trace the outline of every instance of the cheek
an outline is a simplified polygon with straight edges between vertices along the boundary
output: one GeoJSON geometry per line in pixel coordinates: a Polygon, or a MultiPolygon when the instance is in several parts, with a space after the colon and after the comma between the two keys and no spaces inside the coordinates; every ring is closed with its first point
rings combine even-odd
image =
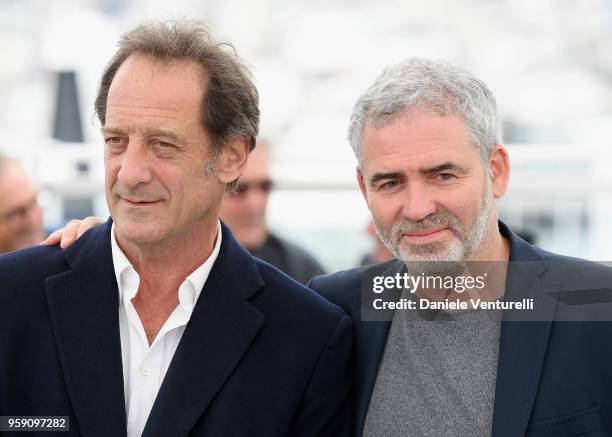
{"type": "Polygon", "coordinates": [[[234,217],[239,214],[239,213],[242,208],[241,202],[236,199],[225,199],[222,205],[221,214],[230,218],[230,219],[234,217]]]}
{"type": "MultiPolygon", "coordinates": [[[[197,204],[197,197],[193,194],[201,184],[196,175],[178,166],[157,162],[147,168],[150,173],[150,179],[147,184],[149,190],[164,196],[173,202],[181,202],[197,204]]],[[[187,205],[194,207],[197,205],[187,205]]]]}
{"type": "Polygon", "coordinates": [[[222,197],[222,193],[216,193],[214,185],[206,178],[200,175],[200,177],[194,176],[190,178],[177,177],[173,178],[165,178],[162,183],[167,191],[169,191],[172,199],[175,204],[180,204],[183,209],[197,213],[209,207],[213,200],[216,202],[218,196],[220,201],[222,197]]]}
{"type": "Polygon", "coordinates": [[[115,158],[115,160],[105,157],[105,182],[107,189],[110,189],[115,182],[116,181],[118,172],[119,172],[120,166],[119,162],[115,158]]]}
{"type": "Polygon", "coordinates": [[[255,206],[257,210],[257,211],[262,213],[266,210],[269,197],[267,194],[262,193],[258,193],[259,195],[255,202],[255,206]]]}
{"type": "Polygon", "coordinates": [[[38,207],[37,206],[33,213],[34,221],[37,225],[38,224],[42,223],[43,217],[43,213],[42,208],[38,207]]]}
{"type": "Polygon", "coordinates": [[[373,217],[378,224],[386,227],[390,226],[398,217],[401,213],[402,208],[401,203],[389,196],[382,196],[370,198],[369,206],[373,217]]]}
{"type": "Polygon", "coordinates": [[[480,188],[473,186],[467,186],[460,190],[456,190],[453,192],[445,193],[445,195],[440,198],[439,204],[446,209],[452,214],[463,221],[471,219],[474,215],[478,213],[482,207],[482,199],[483,193],[480,188]]]}

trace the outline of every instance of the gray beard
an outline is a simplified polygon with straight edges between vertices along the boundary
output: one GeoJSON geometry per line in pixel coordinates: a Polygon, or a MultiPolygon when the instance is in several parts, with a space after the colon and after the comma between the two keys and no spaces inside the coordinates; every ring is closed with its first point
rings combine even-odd
{"type": "Polygon", "coordinates": [[[487,181],[481,210],[476,219],[466,226],[462,225],[457,218],[445,209],[435,213],[418,222],[412,221],[403,217],[394,223],[389,233],[385,233],[374,221],[377,234],[386,247],[399,259],[404,262],[411,274],[446,275],[460,274],[465,268],[464,261],[481,245],[494,220],[495,210],[491,184],[487,181]],[[404,247],[400,244],[401,234],[408,232],[416,232],[428,229],[436,225],[448,226],[456,237],[450,244],[435,243],[409,247],[404,247]]]}

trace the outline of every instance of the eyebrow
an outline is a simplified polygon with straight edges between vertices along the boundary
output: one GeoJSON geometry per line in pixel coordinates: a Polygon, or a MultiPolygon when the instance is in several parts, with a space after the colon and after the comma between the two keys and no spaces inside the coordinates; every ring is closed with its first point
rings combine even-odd
{"type": "Polygon", "coordinates": [[[106,134],[121,134],[123,131],[121,129],[113,127],[106,126],[102,126],[100,130],[100,131],[103,135],[106,134]]]}
{"type": "MultiPolygon", "coordinates": [[[[152,137],[159,136],[168,138],[174,141],[179,141],[180,139],[178,135],[174,131],[166,129],[160,128],[154,128],[156,129],[147,130],[144,132],[147,137],[152,137]]],[[[105,126],[101,128],[102,134],[110,134],[125,135],[125,130],[120,128],[109,126],[105,126]]]]}
{"type": "Polygon", "coordinates": [[[372,177],[369,182],[370,186],[373,186],[378,182],[382,180],[400,179],[404,179],[404,173],[402,172],[389,172],[385,173],[375,173],[372,177]]]}
{"type": "Polygon", "coordinates": [[[464,167],[449,161],[444,163],[443,163],[433,167],[421,170],[420,169],[420,173],[428,175],[435,174],[440,172],[449,170],[453,170],[459,173],[463,174],[467,173],[467,169],[464,167]]]}
{"type": "MultiPolygon", "coordinates": [[[[423,169],[418,172],[427,175],[432,175],[444,171],[452,170],[458,173],[463,174],[467,173],[467,168],[452,162],[448,161],[430,168],[423,169]]],[[[388,180],[397,179],[402,180],[406,177],[404,172],[392,171],[394,172],[375,173],[370,180],[369,183],[370,186],[374,186],[378,182],[382,180],[388,180]]]]}

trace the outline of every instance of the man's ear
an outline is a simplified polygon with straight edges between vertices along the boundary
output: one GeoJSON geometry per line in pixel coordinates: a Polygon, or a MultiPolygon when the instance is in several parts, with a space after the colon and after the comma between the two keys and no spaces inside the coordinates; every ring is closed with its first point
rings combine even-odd
{"type": "Polygon", "coordinates": [[[367,184],[363,172],[359,166],[357,166],[356,169],[356,175],[359,187],[369,209],[368,195],[367,190],[367,184]]]}
{"type": "Polygon", "coordinates": [[[238,179],[246,166],[250,150],[250,145],[248,140],[244,139],[232,139],[223,145],[216,170],[216,174],[219,181],[226,184],[238,179]]]}
{"type": "Polygon", "coordinates": [[[489,173],[491,180],[493,194],[495,198],[501,198],[505,193],[508,187],[510,172],[510,164],[508,150],[501,144],[496,144],[493,149],[489,163],[489,173]]]}

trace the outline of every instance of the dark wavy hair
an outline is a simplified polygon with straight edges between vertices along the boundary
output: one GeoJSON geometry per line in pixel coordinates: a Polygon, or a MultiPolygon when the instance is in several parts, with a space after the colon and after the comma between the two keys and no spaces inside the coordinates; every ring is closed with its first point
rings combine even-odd
{"type": "Polygon", "coordinates": [[[249,140],[250,150],[255,147],[259,123],[258,93],[249,70],[243,63],[230,44],[216,41],[204,23],[192,20],[180,19],[163,22],[150,22],[139,26],[123,35],[118,44],[118,50],[110,61],[103,73],[95,102],[95,111],[102,125],[105,125],[108,93],[115,74],[126,59],[133,55],[149,56],[162,61],[181,59],[196,61],[206,71],[206,85],[201,106],[201,121],[206,132],[210,135],[212,142],[211,162],[215,163],[226,140],[238,138],[249,140]]]}

